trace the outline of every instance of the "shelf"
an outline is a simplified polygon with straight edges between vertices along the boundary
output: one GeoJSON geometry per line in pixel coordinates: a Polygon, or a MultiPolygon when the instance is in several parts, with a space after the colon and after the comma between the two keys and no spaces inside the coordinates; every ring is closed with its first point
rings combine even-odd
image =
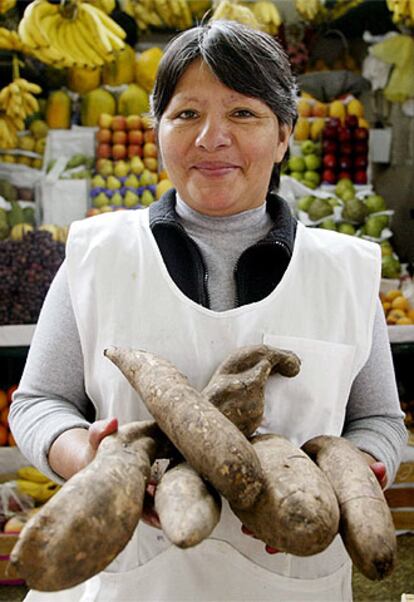
{"type": "Polygon", "coordinates": [[[0,326],[0,348],[27,347],[30,345],[36,324],[24,324],[22,325],[12,325],[0,326]]]}

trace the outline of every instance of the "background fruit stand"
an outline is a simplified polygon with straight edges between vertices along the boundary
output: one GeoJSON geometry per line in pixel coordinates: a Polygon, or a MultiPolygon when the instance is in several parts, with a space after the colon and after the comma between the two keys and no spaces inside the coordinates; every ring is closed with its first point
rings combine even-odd
{"type": "MultiPolygon", "coordinates": [[[[269,0],[49,0],[20,1],[0,0],[0,386],[9,400],[11,388],[18,383],[40,308],[52,279],[64,257],[65,240],[70,222],[106,212],[147,207],[172,186],[159,158],[149,113],[149,96],[164,45],[177,32],[207,18],[234,19],[258,27],[279,38],[288,53],[297,74],[300,93],[298,100],[299,117],[282,173],[281,192],[300,221],[307,226],[334,229],[346,235],[363,237],[380,244],[383,260],[381,297],[387,320],[402,405],[407,414],[407,427],[414,430],[414,387],[410,373],[414,352],[413,218],[414,92],[414,1],[296,0],[287,3],[269,0]]],[[[413,530],[414,447],[408,449],[396,489],[408,489],[408,494],[390,493],[390,504],[398,510],[402,499],[412,507],[396,525],[413,530]]],[[[25,464],[8,433],[6,411],[0,425],[6,433],[1,441],[0,466],[2,472],[15,471],[25,464]]]]}

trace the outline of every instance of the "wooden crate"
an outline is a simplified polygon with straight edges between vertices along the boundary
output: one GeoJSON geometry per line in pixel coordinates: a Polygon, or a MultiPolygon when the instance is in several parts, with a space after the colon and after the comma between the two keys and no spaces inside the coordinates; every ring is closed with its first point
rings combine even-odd
{"type": "Polygon", "coordinates": [[[409,531],[414,531],[414,462],[403,462],[398,470],[394,484],[389,489],[385,491],[385,496],[391,511],[396,530],[409,531]]]}
{"type": "Polygon", "coordinates": [[[19,537],[17,535],[0,533],[0,585],[20,585],[24,584],[24,580],[20,578],[16,571],[9,562],[10,554],[19,537]]]}

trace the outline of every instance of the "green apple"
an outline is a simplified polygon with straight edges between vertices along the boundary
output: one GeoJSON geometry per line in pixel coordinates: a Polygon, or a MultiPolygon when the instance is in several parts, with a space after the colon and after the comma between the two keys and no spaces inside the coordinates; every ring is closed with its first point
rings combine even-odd
{"type": "Polygon", "coordinates": [[[364,202],[368,210],[368,213],[373,213],[382,211],[386,209],[385,199],[379,194],[374,194],[368,196],[364,198],[364,202]]]}
{"type": "Polygon", "coordinates": [[[110,204],[110,201],[108,196],[103,192],[101,192],[93,198],[92,203],[93,207],[97,208],[101,208],[110,204]]]}
{"type": "Polygon", "coordinates": [[[306,169],[309,170],[314,171],[320,168],[321,164],[321,160],[319,156],[315,154],[309,154],[305,156],[304,155],[305,166],[306,164],[306,169]]]}
{"type": "Polygon", "coordinates": [[[154,196],[151,192],[151,191],[147,189],[143,191],[143,192],[140,199],[141,204],[146,207],[147,206],[151,205],[154,201],[155,200],[154,196]]]}
{"type": "Polygon", "coordinates": [[[366,234],[374,238],[380,238],[383,229],[388,226],[388,215],[379,215],[377,216],[370,216],[366,219],[365,226],[366,234]]]}
{"type": "Polygon", "coordinates": [[[391,243],[387,240],[380,242],[381,249],[381,253],[383,257],[389,255],[393,255],[393,249],[391,243]]]}
{"type": "Polygon", "coordinates": [[[338,225],[337,231],[341,233],[351,235],[355,235],[356,231],[356,230],[353,224],[347,222],[343,222],[338,225]]]}
{"type": "Polygon", "coordinates": [[[341,199],[345,202],[347,202],[355,199],[356,201],[355,194],[355,190],[350,188],[346,189],[344,189],[340,196],[341,199]]]}
{"type": "Polygon", "coordinates": [[[291,178],[295,179],[301,182],[303,179],[303,172],[299,171],[294,171],[289,174],[291,178]]]}
{"type": "Polygon", "coordinates": [[[116,190],[120,188],[121,188],[121,181],[117,178],[119,177],[114,176],[110,175],[112,176],[108,176],[107,181],[107,188],[111,190],[116,190]]]}
{"type": "Polygon", "coordinates": [[[346,192],[352,191],[354,197],[355,193],[355,189],[354,185],[350,179],[348,178],[341,178],[337,183],[335,187],[335,194],[340,198],[342,198],[343,193],[346,192]]]}
{"type": "Polygon", "coordinates": [[[297,209],[301,211],[307,212],[309,208],[315,197],[311,195],[307,195],[300,198],[299,199],[297,203],[297,209]]]}
{"type": "Polygon", "coordinates": [[[315,188],[319,185],[320,181],[320,174],[316,171],[310,170],[308,170],[304,172],[303,177],[303,181],[305,185],[313,185],[310,187],[315,187],[315,188]]]}
{"type": "Polygon", "coordinates": [[[387,255],[382,257],[382,278],[398,278],[401,273],[401,265],[398,259],[392,255],[387,255]]]}
{"type": "Polygon", "coordinates": [[[336,231],[337,229],[335,221],[331,218],[327,218],[321,223],[319,227],[323,229],[326,229],[336,231]]]}
{"type": "Polygon", "coordinates": [[[307,140],[303,142],[302,143],[300,147],[300,148],[303,155],[310,155],[314,153],[315,153],[315,145],[313,141],[311,140],[307,140]]]}
{"type": "Polygon", "coordinates": [[[305,161],[304,157],[300,156],[291,156],[288,161],[288,166],[291,172],[301,172],[305,171],[306,167],[305,161]]]}
{"type": "Polygon", "coordinates": [[[134,192],[130,190],[127,190],[124,197],[124,206],[127,208],[132,208],[136,207],[139,203],[139,195],[134,192]]]}

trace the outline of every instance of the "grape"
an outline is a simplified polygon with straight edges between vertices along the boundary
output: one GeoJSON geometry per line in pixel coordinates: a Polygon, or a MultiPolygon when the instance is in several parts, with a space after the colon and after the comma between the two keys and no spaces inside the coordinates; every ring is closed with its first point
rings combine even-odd
{"type": "Polygon", "coordinates": [[[8,240],[0,241],[0,325],[13,324],[25,324],[36,323],[46,294],[55,275],[65,256],[65,244],[53,240],[50,232],[38,230],[29,233],[20,241],[8,240]]]}

